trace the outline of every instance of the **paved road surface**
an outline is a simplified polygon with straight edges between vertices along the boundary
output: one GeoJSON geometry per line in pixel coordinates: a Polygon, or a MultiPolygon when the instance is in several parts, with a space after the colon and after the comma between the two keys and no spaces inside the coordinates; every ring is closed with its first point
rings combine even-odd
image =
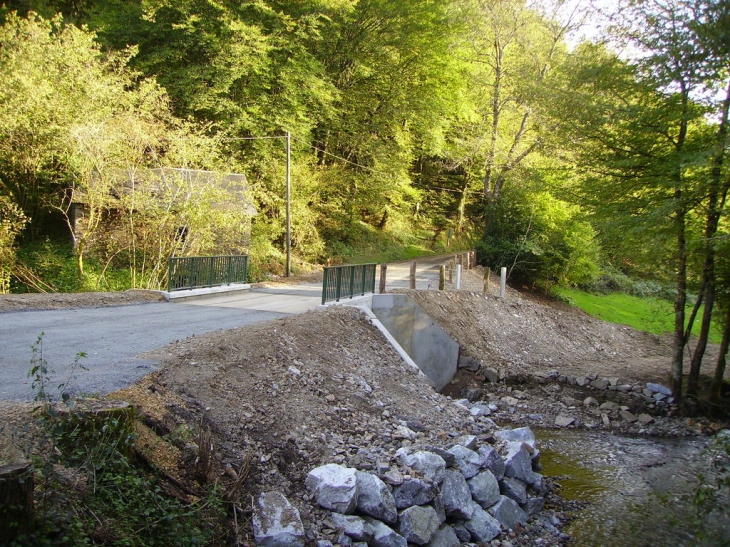
{"type": "MultiPolygon", "coordinates": [[[[313,309],[321,303],[321,285],[305,284],[268,288],[261,288],[175,303],[162,302],[128,306],[0,313],[0,400],[32,400],[31,379],[27,377],[32,356],[32,347],[42,332],[42,357],[55,372],[52,376],[51,391],[55,391],[58,384],[66,381],[77,353],[84,352],[88,356],[80,361],[87,370],[78,370],[69,384],[73,392],[105,393],[127,386],[156,368],[156,364],[135,356],[163,346],[174,341],[216,330],[233,328],[257,322],[283,317],[313,309]]],[[[444,258],[430,258],[418,262],[417,289],[436,288],[438,281],[438,266],[444,258]]],[[[410,263],[391,263],[388,268],[388,288],[407,287],[410,263]]]]}

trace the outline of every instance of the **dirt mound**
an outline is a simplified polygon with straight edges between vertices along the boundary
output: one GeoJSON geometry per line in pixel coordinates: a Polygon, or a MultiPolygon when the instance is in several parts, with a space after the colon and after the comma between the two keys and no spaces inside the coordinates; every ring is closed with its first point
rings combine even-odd
{"type": "Polygon", "coordinates": [[[120,306],[162,301],[164,299],[159,292],[143,290],[130,290],[121,292],[58,293],[0,294],[0,312],[31,310],[44,310],[86,307],[120,306]]]}
{"type": "Polygon", "coordinates": [[[464,354],[475,358],[504,377],[554,370],[566,375],[585,375],[593,373],[603,376],[628,378],[646,381],[661,381],[668,375],[670,354],[670,338],[637,331],[629,327],[605,322],[591,317],[579,310],[551,307],[522,297],[515,291],[510,291],[507,298],[502,299],[490,294],[462,291],[437,292],[433,291],[405,291],[461,345],[464,354]]]}

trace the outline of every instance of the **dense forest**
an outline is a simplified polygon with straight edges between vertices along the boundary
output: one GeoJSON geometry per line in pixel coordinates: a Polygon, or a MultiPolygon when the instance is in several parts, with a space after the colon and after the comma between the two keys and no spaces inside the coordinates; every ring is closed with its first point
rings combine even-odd
{"type": "Polygon", "coordinates": [[[253,279],[282,272],[285,235],[285,133],[291,134],[291,233],[295,270],[308,264],[402,257],[475,245],[483,265],[508,267],[512,280],[549,290],[554,283],[616,289],[640,277],[642,290],[669,288],[675,303],[673,386],[678,394],[691,327],[699,337],[690,356],[688,394],[696,393],[711,318],[725,325],[716,385],[724,372],[730,324],[730,246],[726,199],[730,187],[728,115],[730,104],[730,7],[724,0],[629,0],[610,13],[560,0],[312,0],[293,2],[270,0],[22,0],[4,2],[0,13],[0,290],[91,290],[165,286],[169,256],[249,253],[253,279]],[[245,174],[246,185],[233,191],[226,182],[228,173],[245,174]],[[578,39],[586,27],[594,29],[593,39],[578,39]]]}

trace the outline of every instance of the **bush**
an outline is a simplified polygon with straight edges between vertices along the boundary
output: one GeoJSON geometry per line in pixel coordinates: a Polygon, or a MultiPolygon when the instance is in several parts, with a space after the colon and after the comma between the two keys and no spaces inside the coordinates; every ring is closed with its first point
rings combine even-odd
{"type": "Polygon", "coordinates": [[[487,225],[483,238],[476,246],[479,263],[492,268],[507,267],[511,278],[530,285],[542,285],[546,290],[554,283],[576,284],[588,282],[598,275],[598,247],[595,242],[594,231],[590,224],[580,218],[580,211],[577,207],[557,199],[547,192],[512,187],[505,190],[498,201],[488,205],[486,213],[487,225]]]}

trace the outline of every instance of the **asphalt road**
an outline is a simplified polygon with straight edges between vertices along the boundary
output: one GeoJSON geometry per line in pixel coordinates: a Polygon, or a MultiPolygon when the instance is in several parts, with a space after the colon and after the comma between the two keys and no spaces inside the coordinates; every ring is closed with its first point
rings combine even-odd
{"type": "Polygon", "coordinates": [[[317,286],[299,286],[289,288],[284,295],[265,289],[218,296],[181,303],[150,303],[128,306],[0,313],[0,400],[29,400],[33,398],[32,381],[28,376],[33,356],[32,346],[36,345],[36,356],[44,359],[51,374],[50,393],[57,392],[58,384],[67,382],[72,393],[106,393],[129,385],[156,368],[155,363],[138,358],[138,354],[159,348],[174,341],[216,330],[234,328],[257,322],[283,317],[315,308],[320,300],[321,288],[317,286]],[[76,354],[83,351],[88,357],[78,360],[85,370],[78,368],[69,380],[76,354]],[[42,333],[42,344],[35,342],[42,333]]]}
{"type": "MultiPolygon", "coordinates": [[[[103,394],[128,386],[156,368],[156,363],[139,358],[140,354],[192,336],[287,316],[315,308],[321,303],[321,285],[304,284],[251,290],[217,295],[190,301],[150,303],[128,306],[0,313],[0,400],[31,400],[34,396],[32,381],[28,376],[34,355],[32,347],[36,347],[36,358],[45,360],[50,372],[49,393],[58,394],[58,384],[66,383],[70,393],[103,394]],[[79,360],[83,368],[73,368],[74,360],[80,351],[88,356],[79,360]]],[[[438,265],[444,262],[443,256],[419,260],[417,274],[417,289],[436,288],[438,281],[438,265]]],[[[411,262],[388,264],[388,288],[407,287],[411,262]]]]}

